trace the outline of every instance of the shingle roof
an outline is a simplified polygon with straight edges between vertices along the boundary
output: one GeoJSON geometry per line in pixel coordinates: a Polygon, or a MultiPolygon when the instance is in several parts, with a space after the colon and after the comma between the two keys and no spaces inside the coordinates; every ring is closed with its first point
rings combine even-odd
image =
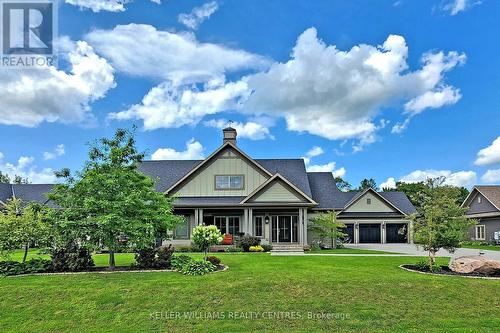
{"type": "MultiPolygon", "coordinates": [[[[201,160],[162,160],[158,161],[145,161],[138,167],[142,172],[156,180],[157,178],[156,189],[159,191],[164,192],[178,181],[201,162],[201,160]]],[[[304,163],[302,159],[255,159],[256,162],[272,174],[279,173],[306,194],[311,197],[311,192],[304,163]]]]}
{"type": "Polygon", "coordinates": [[[211,206],[222,205],[235,205],[241,202],[245,197],[243,196],[221,196],[217,197],[181,197],[176,200],[175,203],[176,206],[189,205],[211,206]]]}
{"type": "Polygon", "coordinates": [[[21,199],[25,203],[33,202],[37,202],[43,204],[48,203],[47,193],[51,191],[54,185],[52,184],[13,184],[12,186],[15,197],[21,199]]]}
{"type": "Polygon", "coordinates": [[[484,185],[482,186],[475,186],[475,188],[481,192],[497,209],[500,209],[500,185],[484,185]]]}
{"type": "Polygon", "coordinates": [[[8,199],[12,198],[12,187],[10,184],[0,183],[0,202],[1,200],[4,204],[8,199]]]}
{"type": "MultiPolygon", "coordinates": [[[[347,204],[363,193],[364,192],[354,191],[345,192],[339,191],[335,183],[332,173],[328,172],[311,172],[307,173],[312,191],[313,199],[320,204],[314,208],[321,209],[330,209],[339,210],[344,209],[347,204]]],[[[388,192],[379,192],[380,195],[406,214],[411,214],[417,211],[403,192],[390,191],[388,192]]]]}

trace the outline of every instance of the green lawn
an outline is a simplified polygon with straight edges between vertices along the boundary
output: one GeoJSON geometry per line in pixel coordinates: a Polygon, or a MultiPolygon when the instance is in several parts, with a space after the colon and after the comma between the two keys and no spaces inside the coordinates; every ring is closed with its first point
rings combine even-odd
{"type": "Polygon", "coordinates": [[[417,262],[417,257],[333,257],[311,256],[282,257],[265,254],[218,254],[230,268],[228,272],[220,272],[200,277],[190,277],[175,273],[130,273],[17,277],[0,278],[0,332],[252,332],[497,332],[500,322],[500,281],[424,275],[398,269],[399,264],[417,262]],[[331,319],[308,319],[308,314],[330,314],[331,319]],[[219,316],[219,319],[207,318],[183,318],[193,310],[197,316],[219,316]],[[175,320],[176,315],[183,317],[175,320]]]}
{"type": "Polygon", "coordinates": [[[474,249],[485,250],[500,251],[500,246],[492,245],[463,245],[460,247],[474,249]]]}
{"type": "Polygon", "coordinates": [[[304,253],[309,254],[318,254],[316,253],[325,254],[394,254],[393,252],[389,252],[372,250],[363,249],[351,248],[345,247],[347,248],[338,249],[334,249],[322,250],[306,252],[304,253]]]}

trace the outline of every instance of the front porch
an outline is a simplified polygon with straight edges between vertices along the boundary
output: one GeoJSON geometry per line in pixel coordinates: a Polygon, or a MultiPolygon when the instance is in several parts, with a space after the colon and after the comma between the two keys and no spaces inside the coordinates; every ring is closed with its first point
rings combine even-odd
{"type": "Polygon", "coordinates": [[[243,235],[249,235],[261,238],[261,243],[274,245],[283,244],[298,244],[302,245],[307,244],[307,208],[299,207],[286,207],[280,208],[268,207],[235,208],[227,207],[228,208],[221,207],[217,208],[207,208],[179,209],[174,212],[180,214],[186,217],[186,225],[178,228],[173,232],[171,244],[177,245],[189,245],[192,231],[195,226],[203,224],[208,225],[216,225],[223,234],[228,234],[233,236],[233,242],[243,235]]]}

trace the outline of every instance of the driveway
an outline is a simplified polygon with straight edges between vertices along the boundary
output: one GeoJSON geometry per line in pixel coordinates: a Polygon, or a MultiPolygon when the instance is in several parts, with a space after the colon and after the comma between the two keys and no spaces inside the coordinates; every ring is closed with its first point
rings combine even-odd
{"type": "MultiPolygon", "coordinates": [[[[345,246],[351,248],[352,248],[382,251],[400,253],[409,255],[422,256],[426,256],[427,252],[413,244],[350,244],[345,246]]],[[[500,260],[500,251],[495,251],[483,250],[460,248],[453,254],[443,249],[438,252],[436,256],[445,257],[451,257],[472,256],[479,255],[481,251],[486,257],[497,260],[500,260]]]]}

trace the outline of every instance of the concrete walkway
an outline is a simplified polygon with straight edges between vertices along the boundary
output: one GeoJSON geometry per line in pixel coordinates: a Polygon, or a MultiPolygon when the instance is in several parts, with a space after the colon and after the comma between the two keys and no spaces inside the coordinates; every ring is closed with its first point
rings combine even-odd
{"type": "MultiPolygon", "coordinates": [[[[420,247],[419,249],[416,245],[411,244],[350,244],[345,246],[350,248],[371,250],[389,252],[400,253],[406,256],[410,255],[415,256],[426,256],[429,254],[420,247]]],[[[500,251],[484,250],[473,249],[459,248],[453,254],[443,249],[438,252],[436,256],[445,257],[452,257],[454,258],[464,256],[475,256],[480,254],[481,251],[485,256],[491,259],[500,260],[500,251]]],[[[384,254],[380,254],[381,257],[384,254]]]]}

